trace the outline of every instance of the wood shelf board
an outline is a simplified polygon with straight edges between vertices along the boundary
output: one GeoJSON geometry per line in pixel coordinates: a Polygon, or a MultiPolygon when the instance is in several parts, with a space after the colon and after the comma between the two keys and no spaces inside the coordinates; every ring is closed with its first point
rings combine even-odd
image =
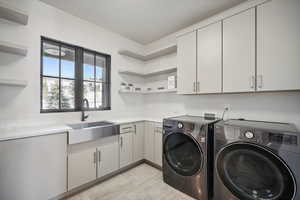
{"type": "Polygon", "coordinates": [[[132,75],[144,77],[154,76],[159,75],[175,72],[177,71],[177,68],[175,67],[171,68],[170,68],[159,70],[146,73],[142,73],[136,72],[129,70],[120,70],[119,73],[122,74],[132,75]]]}
{"type": "Polygon", "coordinates": [[[9,86],[22,87],[26,87],[28,83],[26,82],[28,81],[22,80],[6,79],[0,79],[0,85],[9,86]]]}
{"type": "Polygon", "coordinates": [[[26,12],[19,9],[13,6],[6,3],[0,2],[0,18],[2,18],[6,20],[10,21],[23,25],[27,25],[28,23],[28,19],[29,17],[27,13],[26,12]]]}
{"type": "Polygon", "coordinates": [[[169,54],[174,53],[177,51],[177,46],[175,43],[174,45],[168,46],[152,52],[145,55],[139,54],[129,50],[120,50],[119,53],[120,55],[124,55],[130,57],[140,60],[144,61],[148,61],[159,57],[164,56],[169,54]]]}
{"type": "Polygon", "coordinates": [[[26,56],[27,54],[27,48],[25,46],[19,45],[13,43],[2,41],[0,41],[0,51],[3,52],[17,55],[26,56]]]}
{"type": "Polygon", "coordinates": [[[169,89],[171,90],[166,89],[165,90],[161,90],[147,91],[143,91],[139,92],[133,91],[119,90],[119,93],[123,93],[134,94],[150,94],[165,93],[176,93],[177,91],[177,89],[169,89]]]}

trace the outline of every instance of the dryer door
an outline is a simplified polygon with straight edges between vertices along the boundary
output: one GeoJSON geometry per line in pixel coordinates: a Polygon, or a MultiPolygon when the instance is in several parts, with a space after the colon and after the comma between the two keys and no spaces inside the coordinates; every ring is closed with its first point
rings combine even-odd
{"type": "Polygon", "coordinates": [[[296,187],[293,175],[287,165],[276,155],[267,149],[258,145],[249,143],[234,143],[224,148],[218,153],[216,161],[216,169],[219,177],[228,190],[239,199],[248,200],[292,200],[294,196],[296,187]]]}
{"type": "Polygon", "coordinates": [[[201,149],[194,139],[187,135],[182,133],[172,133],[166,137],[164,144],[164,156],[168,163],[170,167],[180,175],[185,176],[191,176],[197,173],[201,168],[204,161],[203,153],[202,153],[201,149]]]}

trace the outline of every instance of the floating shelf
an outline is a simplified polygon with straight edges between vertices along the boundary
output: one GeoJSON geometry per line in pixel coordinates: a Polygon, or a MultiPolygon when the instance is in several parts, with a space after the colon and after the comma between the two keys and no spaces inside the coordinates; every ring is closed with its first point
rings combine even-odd
{"type": "Polygon", "coordinates": [[[177,89],[165,89],[163,90],[157,90],[144,92],[144,94],[149,94],[164,93],[176,93],[177,91],[177,89]]]}
{"type": "Polygon", "coordinates": [[[131,91],[123,90],[119,90],[119,93],[123,93],[134,94],[150,94],[165,93],[176,93],[177,91],[177,89],[165,89],[163,90],[146,91],[131,91]]]}
{"type": "Polygon", "coordinates": [[[23,46],[11,43],[10,42],[0,41],[0,51],[3,52],[17,55],[26,56],[27,54],[27,48],[23,46]]]}
{"type": "Polygon", "coordinates": [[[121,74],[132,75],[144,77],[159,75],[165,74],[168,73],[176,72],[177,70],[177,68],[175,67],[171,67],[173,68],[170,68],[154,71],[146,73],[142,73],[136,72],[129,70],[119,70],[120,75],[121,74]]]}
{"type": "Polygon", "coordinates": [[[26,87],[28,83],[26,83],[28,82],[24,80],[20,80],[6,79],[0,79],[0,86],[2,85],[7,86],[22,87],[26,87]]]}
{"type": "Polygon", "coordinates": [[[0,2],[0,18],[2,18],[6,20],[10,21],[23,25],[27,25],[28,21],[28,17],[29,18],[27,13],[14,7],[10,5],[6,4],[0,2]]]}
{"type": "Polygon", "coordinates": [[[130,57],[140,60],[144,61],[148,61],[159,57],[173,53],[175,53],[177,50],[177,46],[175,43],[174,45],[168,46],[164,48],[157,50],[145,55],[139,54],[129,50],[120,50],[119,53],[120,55],[124,55],[130,57]]]}

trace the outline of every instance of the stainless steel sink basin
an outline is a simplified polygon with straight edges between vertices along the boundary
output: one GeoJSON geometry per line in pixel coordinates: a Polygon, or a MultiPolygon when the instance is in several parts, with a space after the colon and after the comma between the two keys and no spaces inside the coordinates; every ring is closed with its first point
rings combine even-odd
{"type": "Polygon", "coordinates": [[[71,124],[67,126],[69,126],[73,129],[82,129],[86,128],[99,127],[110,126],[114,124],[114,123],[106,121],[101,121],[97,122],[84,123],[76,124],[71,124]]]}
{"type": "Polygon", "coordinates": [[[120,131],[120,126],[111,122],[105,121],[98,121],[100,122],[81,123],[68,125],[73,129],[69,131],[68,135],[69,135],[68,139],[68,143],[71,144],[76,144],[90,141],[99,139],[105,137],[113,136],[115,135],[119,135],[120,131]]]}

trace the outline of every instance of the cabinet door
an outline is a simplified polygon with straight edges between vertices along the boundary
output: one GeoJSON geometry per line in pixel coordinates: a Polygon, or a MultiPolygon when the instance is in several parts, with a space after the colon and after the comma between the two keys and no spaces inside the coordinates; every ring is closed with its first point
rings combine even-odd
{"type": "Polygon", "coordinates": [[[257,7],[257,72],[258,78],[257,86],[259,91],[286,90],[300,90],[300,65],[299,67],[300,59],[300,41],[299,37],[300,33],[300,0],[273,0],[257,7]]]}
{"type": "Polygon", "coordinates": [[[90,149],[78,152],[75,152],[68,155],[68,190],[72,189],[96,179],[97,163],[97,159],[96,150],[97,149],[94,148],[90,149]]]}
{"type": "Polygon", "coordinates": [[[255,91],[255,9],[253,8],[231,17],[223,21],[223,92],[248,92],[255,91]]]}
{"type": "Polygon", "coordinates": [[[221,27],[222,29],[221,21],[216,23],[208,26],[198,30],[197,33],[197,89],[198,93],[218,93],[222,92],[222,32],[221,27]]]}
{"type": "Polygon", "coordinates": [[[67,177],[67,134],[57,134],[55,135],[43,136],[21,139],[0,142],[0,200],[33,200],[50,199],[62,193],[66,192],[67,182],[66,175],[67,177]]]}
{"type": "Polygon", "coordinates": [[[120,147],[120,168],[121,168],[133,163],[133,147],[132,143],[133,139],[133,133],[131,132],[127,133],[125,133],[120,135],[119,141],[120,147]]]}
{"type": "Polygon", "coordinates": [[[97,148],[98,158],[98,167],[97,176],[98,178],[104,176],[117,170],[118,170],[119,166],[119,145],[117,140],[115,141],[97,148]]]}
{"type": "Polygon", "coordinates": [[[154,123],[150,122],[146,122],[145,125],[144,146],[144,158],[149,161],[154,162],[155,162],[154,157],[154,130],[155,128],[154,123]]]}
{"type": "Polygon", "coordinates": [[[179,94],[195,94],[196,92],[196,67],[197,69],[196,62],[196,46],[197,44],[196,39],[197,35],[195,31],[179,37],[177,41],[178,48],[177,53],[178,58],[177,85],[177,90],[179,94]]]}
{"type": "Polygon", "coordinates": [[[135,129],[133,137],[133,161],[136,162],[142,160],[144,157],[144,128],[145,130],[144,122],[140,122],[135,124],[135,129]]]}
{"type": "Polygon", "coordinates": [[[160,125],[155,127],[155,133],[154,150],[154,158],[155,162],[157,165],[162,166],[162,126],[160,125]]]}

